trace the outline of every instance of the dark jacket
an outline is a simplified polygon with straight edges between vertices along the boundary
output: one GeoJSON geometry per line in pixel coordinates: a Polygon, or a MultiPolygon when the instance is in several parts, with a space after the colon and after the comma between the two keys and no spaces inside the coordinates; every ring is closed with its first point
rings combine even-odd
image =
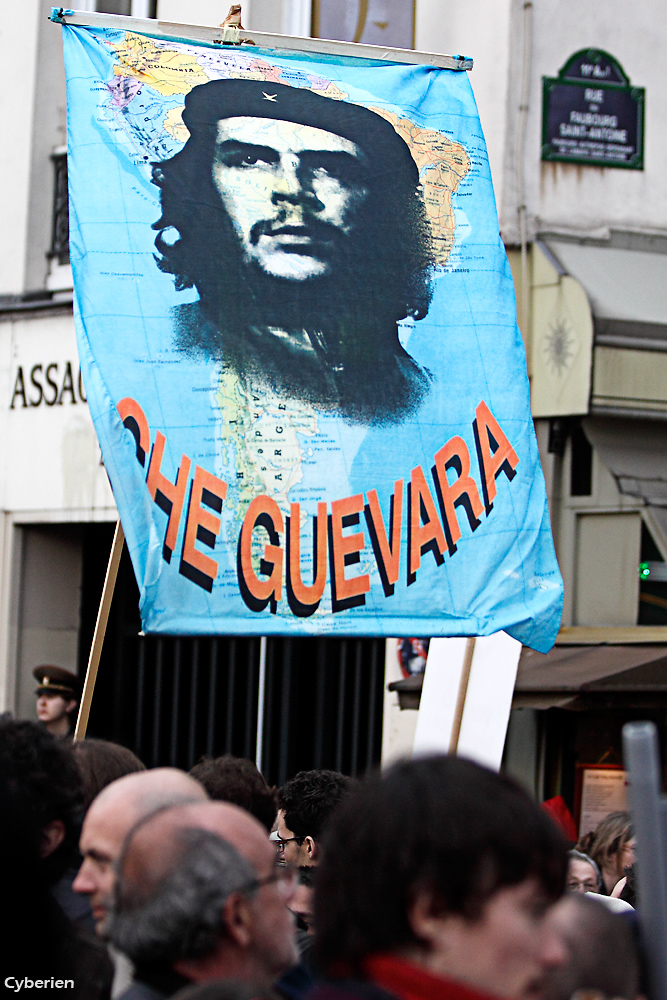
{"type": "Polygon", "coordinates": [[[118,1000],[167,1000],[184,987],[191,984],[188,980],[168,967],[137,967],[133,982],[118,1000]]]}

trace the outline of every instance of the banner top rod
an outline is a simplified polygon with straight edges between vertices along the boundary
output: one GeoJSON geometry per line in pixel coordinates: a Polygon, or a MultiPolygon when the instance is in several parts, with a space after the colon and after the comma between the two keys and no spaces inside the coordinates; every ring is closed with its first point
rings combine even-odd
{"type": "Polygon", "coordinates": [[[381,62],[426,65],[458,71],[470,71],[473,66],[473,59],[460,55],[447,55],[373,45],[250,31],[228,28],[183,24],[159,20],[78,11],[61,7],[51,7],[50,19],[54,22],[67,25],[110,28],[135,32],[173,41],[196,42],[221,46],[253,44],[264,48],[375,60],[381,62]]]}

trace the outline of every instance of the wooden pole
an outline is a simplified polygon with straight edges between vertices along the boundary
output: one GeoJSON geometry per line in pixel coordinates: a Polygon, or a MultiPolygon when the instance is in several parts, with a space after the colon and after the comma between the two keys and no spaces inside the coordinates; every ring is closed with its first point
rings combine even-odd
{"type": "Polygon", "coordinates": [[[467,694],[471,671],[476,641],[475,636],[467,639],[459,687],[455,712],[450,739],[449,754],[456,754],[460,735],[463,715],[467,694]]]}
{"type": "Polygon", "coordinates": [[[93,694],[115,586],[117,574],[124,543],[124,533],[119,519],[116,526],[94,632],[76,725],[73,738],[75,742],[85,738],[93,694]]]}

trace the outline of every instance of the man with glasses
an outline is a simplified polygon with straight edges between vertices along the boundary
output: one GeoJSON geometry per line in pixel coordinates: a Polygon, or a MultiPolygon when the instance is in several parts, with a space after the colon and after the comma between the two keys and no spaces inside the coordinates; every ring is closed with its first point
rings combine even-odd
{"type": "Polygon", "coordinates": [[[317,865],[320,859],[322,837],[326,825],[335,808],[345,797],[350,789],[350,779],[338,772],[323,769],[300,772],[279,790],[279,808],[276,842],[280,862],[299,867],[317,865]]]}
{"type": "Polygon", "coordinates": [[[600,893],[602,882],[601,874],[597,865],[589,855],[576,850],[569,850],[568,855],[567,891],[583,894],[588,893],[600,893]]]}
{"type": "Polygon", "coordinates": [[[137,826],[129,837],[119,861],[115,908],[110,929],[112,941],[134,961],[138,974],[134,984],[123,996],[123,1000],[155,1000],[172,995],[180,986],[223,978],[247,981],[267,988],[298,961],[293,918],[288,908],[297,882],[291,869],[278,865],[274,849],[260,823],[240,808],[223,802],[204,802],[163,810],[137,826]]]}

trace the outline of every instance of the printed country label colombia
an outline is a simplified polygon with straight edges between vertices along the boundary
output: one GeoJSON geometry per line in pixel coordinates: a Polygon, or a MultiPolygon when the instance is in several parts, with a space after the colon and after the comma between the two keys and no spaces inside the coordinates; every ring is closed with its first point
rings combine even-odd
{"type": "MultiPolygon", "coordinates": [[[[307,583],[301,569],[306,543],[301,505],[292,502],[287,515],[270,495],[260,493],[248,505],[237,540],[237,574],[240,594],[249,610],[276,612],[278,603],[286,600],[293,614],[302,618],[316,613],[329,582],[333,613],[363,605],[371,587],[370,572],[348,575],[348,568],[358,564],[366,547],[363,518],[385,597],[391,598],[400,577],[404,532],[407,536],[407,565],[403,566],[406,587],[416,582],[424,557],[430,554],[438,566],[456,553],[461,534],[460,518],[464,515],[473,533],[492,512],[497,491],[496,480],[502,472],[511,483],[520,459],[485,401],[479,402],[472,425],[479,469],[478,480],[472,475],[469,449],[461,436],[453,436],[435,453],[429,477],[420,464],[412,469],[408,481],[397,479],[389,499],[389,518],[385,521],[376,489],[319,504],[310,529],[312,561],[307,583]]],[[[159,429],[152,438],[146,415],[135,400],[127,396],[116,405],[123,424],[134,436],[137,462],[146,470],[145,484],[154,503],[167,517],[161,557],[170,565],[181,534],[178,571],[195,585],[211,593],[219,563],[197,545],[214,550],[221,528],[221,515],[228,488],[227,483],[182,454],[175,482],[161,472],[167,439],[159,429]]]]}

